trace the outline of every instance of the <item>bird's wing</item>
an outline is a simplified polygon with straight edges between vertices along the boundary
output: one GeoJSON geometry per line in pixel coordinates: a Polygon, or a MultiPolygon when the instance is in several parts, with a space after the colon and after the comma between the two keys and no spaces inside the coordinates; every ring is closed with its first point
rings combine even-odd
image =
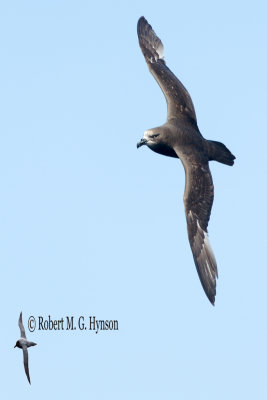
{"type": "Polygon", "coordinates": [[[141,17],[138,22],[137,29],[140,47],[150,71],[158,83],[164,94],[167,102],[167,120],[174,118],[190,121],[192,124],[196,125],[197,121],[193,103],[187,90],[175,75],[170,70],[167,66],[164,59],[164,48],[162,43],[144,17],[141,17]]]}
{"type": "Polygon", "coordinates": [[[22,313],[21,311],[18,323],[20,329],[21,335],[21,337],[26,339],[25,329],[24,328],[22,320],[22,313]]]}
{"type": "Polygon", "coordinates": [[[185,169],[186,179],[184,198],[185,211],[187,223],[188,236],[198,274],[204,290],[211,303],[214,305],[216,292],[216,278],[218,276],[216,260],[211,248],[208,237],[207,229],[214,197],[214,188],[211,174],[207,160],[204,162],[195,162],[180,156],[185,169]]]}
{"type": "Polygon", "coordinates": [[[28,351],[26,346],[23,346],[23,355],[24,367],[26,375],[30,384],[31,384],[30,379],[29,369],[28,362],[28,351]]]}

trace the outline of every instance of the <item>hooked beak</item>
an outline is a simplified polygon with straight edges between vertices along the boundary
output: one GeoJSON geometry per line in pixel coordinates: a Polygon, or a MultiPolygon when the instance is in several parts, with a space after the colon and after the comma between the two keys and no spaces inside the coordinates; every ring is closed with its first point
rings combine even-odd
{"type": "Polygon", "coordinates": [[[137,144],[137,148],[141,147],[142,146],[147,144],[147,139],[142,138],[137,144]]]}

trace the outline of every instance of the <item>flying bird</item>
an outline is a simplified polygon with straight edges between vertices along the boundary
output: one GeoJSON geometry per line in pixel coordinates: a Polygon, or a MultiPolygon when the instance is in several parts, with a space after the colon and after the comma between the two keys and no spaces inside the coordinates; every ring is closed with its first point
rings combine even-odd
{"type": "Polygon", "coordinates": [[[209,161],[214,160],[230,166],[234,164],[235,156],[227,149],[225,145],[219,142],[205,139],[199,131],[194,105],[188,92],[183,85],[167,66],[164,57],[164,46],[145,18],[141,17],[138,22],[137,29],[139,44],[149,69],[164,94],[167,104],[167,122],[162,126],[146,130],[141,141],[137,144],[137,148],[144,145],[148,146],[153,151],[163,155],[181,159],[185,172],[185,181],[184,202],[188,236],[196,268],[203,288],[210,302],[214,305],[216,292],[216,280],[218,276],[216,260],[209,242],[207,229],[214,197],[214,188],[211,173],[209,167],[209,161]]]}
{"type": "Polygon", "coordinates": [[[25,331],[22,320],[22,313],[21,311],[18,323],[20,330],[21,334],[21,338],[17,341],[14,347],[14,348],[17,347],[23,350],[23,355],[24,367],[26,375],[30,384],[31,384],[29,371],[28,358],[28,352],[27,348],[36,345],[36,343],[32,342],[27,340],[26,336],[25,331]]]}

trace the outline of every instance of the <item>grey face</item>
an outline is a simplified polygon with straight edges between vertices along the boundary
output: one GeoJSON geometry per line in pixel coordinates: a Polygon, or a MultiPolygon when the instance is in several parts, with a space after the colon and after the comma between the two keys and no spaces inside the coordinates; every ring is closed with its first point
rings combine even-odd
{"type": "Polygon", "coordinates": [[[178,157],[175,151],[170,147],[166,141],[166,138],[168,138],[167,132],[166,128],[163,132],[161,127],[157,127],[159,128],[156,128],[145,131],[144,135],[140,142],[137,143],[137,148],[142,147],[140,146],[146,145],[153,151],[160,154],[171,157],[178,158],[178,157]]]}
{"type": "Polygon", "coordinates": [[[137,144],[137,148],[142,147],[140,146],[146,145],[149,147],[153,147],[160,143],[160,134],[155,132],[152,130],[147,130],[146,132],[145,130],[144,136],[137,144]]]}

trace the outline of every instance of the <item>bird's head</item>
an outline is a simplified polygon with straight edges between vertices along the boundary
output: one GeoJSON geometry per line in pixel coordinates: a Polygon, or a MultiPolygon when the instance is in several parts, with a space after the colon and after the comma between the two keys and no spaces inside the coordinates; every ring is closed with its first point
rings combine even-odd
{"type": "Polygon", "coordinates": [[[14,348],[19,347],[19,341],[17,341],[14,347],[14,348]]]}
{"type": "Polygon", "coordinates": [[[154,128],[154,129],[145,130],[143,138],[137,143],[137,148],[142,147],[140,146],[146,145],[150,148],[152,149],[155,147],[156,147],[161,144],[162,139],[160,131],[158,128],[154,128]]]}
{"type": "Polygon", "coordinates": [[[170,144],[171,140],[171,135],[168,128],[165,127],[164,130],[161,126],[157,128],[153,128],[153,129],[146,130],[143,137],[137,144],[137,148],[138,148],[144,145],[148,146],[149,148],[155,152],[163,155],[172,157],[177,158],[177,155],[174,150],[170,144]]]}

